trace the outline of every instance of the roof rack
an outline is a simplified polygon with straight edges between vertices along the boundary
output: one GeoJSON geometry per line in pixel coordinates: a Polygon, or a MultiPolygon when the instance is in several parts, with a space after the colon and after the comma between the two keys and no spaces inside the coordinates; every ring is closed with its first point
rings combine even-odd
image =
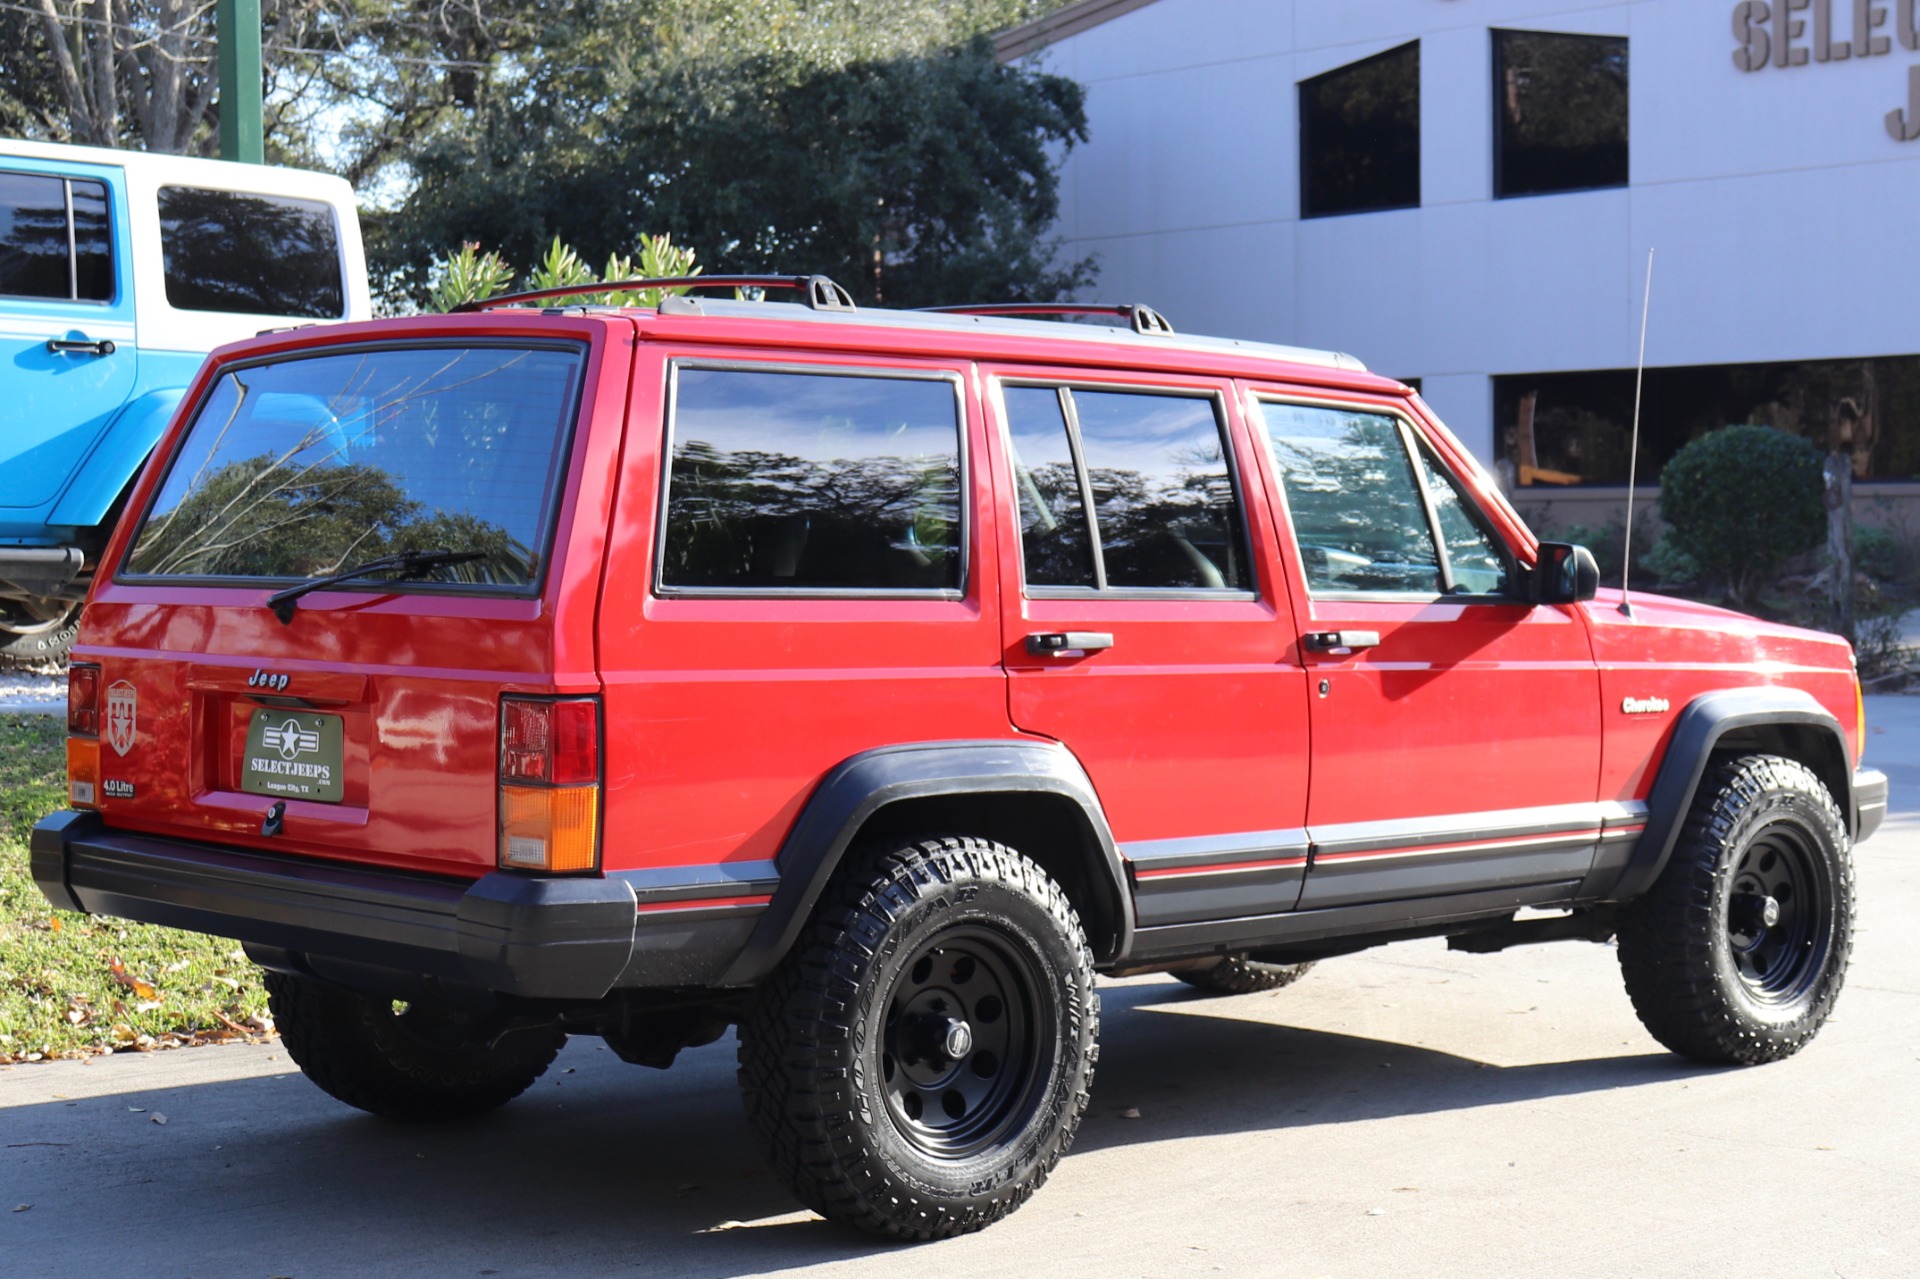
{"type": "Polygon", "coordinates": [[[1108,315],[1126,318],[1136,333],[1154,336],[1172,336],[1175,330],[1166,319],[1151,307],[1138,304],[1016,302],[1012,303],[988,303],[920,308],[930,312],[992,316],[1032,316],[1037,317],[1091,315],[1108,315]]]}
{"type": "Polygon", "coordinates": [[[508,294],[467,302],[452,308],[454,313],[480,312],[554,298],[635,291],[646,289],[718,288],[755,289],[792,289],[802,292],[805,305],[816,311],[854,312],[856,307],[848,292],[828,277],[821,275],[701,275],[636,279],[567,286],[508,294]]]}

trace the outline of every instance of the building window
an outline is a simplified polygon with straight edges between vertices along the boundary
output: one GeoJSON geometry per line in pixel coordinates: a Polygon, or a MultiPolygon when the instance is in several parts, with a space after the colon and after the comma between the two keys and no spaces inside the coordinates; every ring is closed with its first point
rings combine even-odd
{"type": "Polygon", "coordinates": [[[1417,207],[1420,202],[1420,135],[1419,42],[1415,41],[1300,83],[1302,217],[1311,217],[1417,207]]]}
{"type": "MultiPolygon", "coordinates": [[[[1647,369],[1640,430],[1638,480],[1656,484],[1661,469],[1688,440],[1728,424],[1763,424],[1806,438],[1824,451],[1850,452],[1857,478],[1873,480],[1920,480],[1920,357],[1913,355],[1865,359],[1647,369]]],[[[1510,480],[1520,487],[1626,483],[1634,391],[1633,369],[1495,377],[1496,451],[1510,480]]]]}
{"type": "Polygon", "coordinates": [[[1493,31],[1495,87],[1495,194],[1502,197],[1624,186],[1629,182],[1628,41],[1625,37],[1584,36],[1497,30],[1493,31]]]}

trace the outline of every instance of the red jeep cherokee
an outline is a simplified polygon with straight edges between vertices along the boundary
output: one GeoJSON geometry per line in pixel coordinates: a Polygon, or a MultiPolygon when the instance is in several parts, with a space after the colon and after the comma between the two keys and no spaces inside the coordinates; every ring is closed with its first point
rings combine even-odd
{"type": "Polygon", "coordinates": [[[1849,849],[1883,818],[1886,778],[1860,768],[1862,706],[1846,643],[1691,603],[1600,594],[1585,550],[1536,541],[1482,470],[1407,388],[1340,356],[1176,335],[1143,307],[1125,329],[1014,318],[1004,306],[947,314],[859,311],[817,277],[793,305],[671,297],[657,308],[507,307],[270,335],[215,352],[147,470],[93,585],[70,678],[70,808],[36,828],[32,869],[54,905],[238,937],[263,967],[286,1048],[317,1085],[356,1107],[407,1117],[474,1114],[525,1090],[571,1033],[599,1035],[626,1060],[656,1066],[738,1024],[745,1104],[773,1162],[809,1207],[872,1232],[920,1239],[980,1228],[1022,1203],[1063,1155],[1086,1105],[1097,1045],[1096,972],[1169,971],[1205,991],[1279,986],[1315,959],[1401,938],[1442,934],[1467,951],[1551,938],[1614,938],[1634,1006],[1662,1044],[1705,1061],[1763,1062],[1798,1050],[1826,1019],[1844,977],[1855,915],[1849,849]]]}

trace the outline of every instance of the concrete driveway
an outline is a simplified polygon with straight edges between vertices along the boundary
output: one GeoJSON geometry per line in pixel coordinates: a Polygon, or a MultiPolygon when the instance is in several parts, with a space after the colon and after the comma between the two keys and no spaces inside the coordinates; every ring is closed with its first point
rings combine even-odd
{"type": "Polygon", "coordinates": [[[1472,957],[1419,941],[1323,964],[1297,987],[1269,994],[1205,1000],[1160,977],[1106,983],[1103,1051],[1093,1110],[1073,1152],[1027,1208],[981,1235],[917,1248],[877,1246],[801,1212],[761,1166],[734,1095],[730,1041],[688,1054],[665,1075],[621,1064],[593,1041],[575,1041],[530,1094],[490,1119],[451,1129],[392,1125],[335,1104],[295,1073],[278,1045],[215,1048],[0,1069],[0,1275],[284,1276],[791,1275],[880,1276],[1514,1276],[1920,1276],[1920,954],[1902,921],[1920,916],[1920,699],[1873,698],[1869,758],[1893,775],[1895,816],[1858,854],[1863,913],[1853,969],[1836,1017],[1813,1045],[1788,1062],[1744,1071],[1700,1068],[1660,1051],[1632,1017],[1610,948],[1569,942],[1472,957]]]}

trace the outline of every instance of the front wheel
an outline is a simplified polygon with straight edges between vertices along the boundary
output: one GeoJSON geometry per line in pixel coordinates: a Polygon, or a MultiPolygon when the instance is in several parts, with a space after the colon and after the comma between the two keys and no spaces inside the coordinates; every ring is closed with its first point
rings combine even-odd
{"type": "Polygon", "coordinates": [[[1034,862],[1002,845],[971,837],[945,837],[890,847],[851,864],[839,874],[793,951],[760,990],[740,1032],[740,1078],[747,1110],[774,1163],[804,1203],[823,1215],[877,1236],[925,1240],[975,1231],[1012,1212],[1038,1188],[1067,1149],[1084,1112],[1097,1051],[1098,1009],[1089,950],[1075,913],[1058,885],[1034,862]]]}
{"type": "Polygon", "coordinates": [[[1663,874],[1646,895],[1621,910],[1617,951],[1629,995],[1643,1023],[1658,1041],[1679,1054],[1710,1062],[1756,1064],[1790,1056],[1812,1039],[1829,1015],[1845,978],[1854,928],[1854,877],[1844,817],[1825,785],[1804,765],[1787,758],[1755,755],[1726,760],[1708,771],[1663,874]]]}

